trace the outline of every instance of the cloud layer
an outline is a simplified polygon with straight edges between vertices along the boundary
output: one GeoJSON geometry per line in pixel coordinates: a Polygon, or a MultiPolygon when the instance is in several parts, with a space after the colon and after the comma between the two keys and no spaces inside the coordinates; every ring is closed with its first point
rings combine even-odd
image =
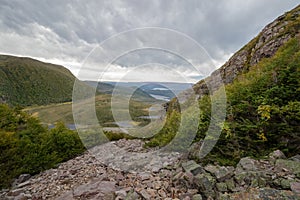
{"type": "MultiPolygon", "coordinates": [[[[144,27],[158,27],[172,29],[187,35],[203,46],[218,67],[233,53],[255,36],[265,25],[273,20],[278,16],[291,9],[297,5],[296,1],[290,0],[283,1],[279,0],[209,0],[199,1],[195,0],[181,1],[157,1],[136,0],[130,1],[73,1],[69,0],[61,1],[56,0],[50,1],[33,0],[29,1],[2,0],[0,6],[0,39],[1,53],[34,57],[46,61],[64,65],[70,69],[73,73],[77,74],[82,63],[94,48],[110,37],[121,32],[144,27]]],[[[189,81],[196,81],[194,73],[186,69],[186,62],[178,57],[165,52],[146,50],[128,54],[115,61],[110,69],[108,79],[113,80],[120,76],[120,70],[126,73],[139,64],[156,63],[169,66],[186,76],[189,81]]],[[[145,78],[155,79],[153,71],[158,67],[149,65],[148,68],[144,68],[145,78]]],[[[116,43],[102,50],[108,53],[120,48],[120,44],[116,43]]],[[[134,38],[143,44],[147,38],[134,38]]],[[[122,42],[122,45],[131,45],[132,40],[122,42]]],[[[155,32],[147,37],[157,40],[155,32]]],[[[175,41],[179,49],[181,41],[175,41]]],[[[97,67],[97,72],[105,69],[97,67]]],[[[89,79],[88,72],[84,78],[89,79]]],[[[169,70],[165,69],[166,75],[169,70]]],[[[161,40],[162,45],[165,40],[161,40]]]]}

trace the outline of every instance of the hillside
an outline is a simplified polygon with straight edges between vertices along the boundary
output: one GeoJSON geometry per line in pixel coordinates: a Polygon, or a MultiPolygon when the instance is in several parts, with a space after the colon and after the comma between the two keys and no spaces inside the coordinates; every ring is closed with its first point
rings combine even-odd
{"type": "MultiPolygon", "coordinates": [[[[273,22],[268,25],[251,41],[235,54],[220,68],[214,72],[210,76],[194,85],[194,90],[199,94],[200,118],[198,129],[195,140],[200,146],[207,134],[211,119],[211,103],[218,99],[219,88],[224,82],[227,98],[227,109],[226,118],[220,138],[211,135],[206,141],[207,143],[217,141],[216,145],[210,153],[203,159],[199,160],[196,152],[192,152],[192,158],[205,163],[211,163],[216,162],[225,165],[235,165],[243,156],[261,157],[266,155],[275,149],[279,149],[289,156],[295,155],[300,153],[299,145],[300,141],[300,59],[300,5],[291,11],[279,17],[273,22]],[[221,75],[223,83],[216,78],[218,73],[221,75]]],[[[163,146],[172,140],[179,127],[180,114],[174,98],[168,105],[168,110],[169,116],[166,127],[158,134],[151,139],[147,146],[163,146]]]]}
{"type": "Polygon", "coordinates": [[[222,83],[218,82],[214,82],[217,80],[216,75],[219,74],[221,75],[223,83],[226,84],[232,83],[237,77],[240,73],[247,72],[250,68],[250,67],[255,65],[265,58],[270,58],[276,53],[278,49],[290,39],[294,37],[299,34],[300,26],[299,11],[300,13],[300,6],[297,6],[296,8],[290,11],[279,17],[265,27],[258,35],[242,48],[231,57],[225,64],[215,71],[208,77],[200,81],[194,85],[194,89],[199,95],[208,94],[208,90],[207,85],[211,85],[210,91],[216,91],[217,89],[222,83]]]}
{"type": "MultiPolygon", "coordinates": [[[[19,105],[23,106],[34,105],[44,105],[52,103],[58,103],[70,101],[72,100],[73,85],[76,78],[69,70],[62,66],[42,62],[29,58],[4,55],[0,55],[0,102],[12,105],[19,105]]],[[[83,87],[87,87],[83,85],[83,87]]]]}

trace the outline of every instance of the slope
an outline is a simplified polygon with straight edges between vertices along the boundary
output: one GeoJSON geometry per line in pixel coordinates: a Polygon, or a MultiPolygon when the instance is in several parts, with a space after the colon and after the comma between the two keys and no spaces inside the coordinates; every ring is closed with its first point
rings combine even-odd
{"type": "MultiPolygon", "coordinates": [[[[58,103],[71,101],[72,97],[73,85],[76,78],[70,71],[62,66],[42,62],[29,58],[4,55],[0,55],[0,102],[12,105],[28,106],[29,105],[44,105],[52,103],[58,103]]],[[[83,87],[88,88],[88,87],[83,85],[83,87]]]]}

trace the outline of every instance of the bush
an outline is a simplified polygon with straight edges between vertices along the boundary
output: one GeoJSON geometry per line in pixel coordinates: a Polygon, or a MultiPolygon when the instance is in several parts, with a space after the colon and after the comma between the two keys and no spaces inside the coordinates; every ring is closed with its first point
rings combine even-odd
{"type": "Polygon", "coordinates": [[[74,132],[66,128],[62,123],[58,123],[54,129],[50,130],[47,129],[41,125],[38,119],[34,118],[23,112],[18,108],[11,108],[5,104],[0,104],[0,174],[0,188],[9,187],[12,179],[18,177],[20,174],[25,173],[35,174],[55,166],[60,162],[65,161],[83,152],[84,148],[77,134],[74,132]]]}

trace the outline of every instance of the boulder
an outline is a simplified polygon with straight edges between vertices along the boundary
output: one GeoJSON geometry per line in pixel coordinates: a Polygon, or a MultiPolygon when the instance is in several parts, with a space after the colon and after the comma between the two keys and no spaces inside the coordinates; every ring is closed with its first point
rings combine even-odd
{"type": "Polygon", "coordinates": [[[300,182],[293,182],[291,183],[290,184],[291,190],[295,193],[299,195],[300,195],[300,182]]]}
{"type": "Polygon", "coordinates": [[[256,171],[258,169],[256,163],[256,161],[255,160],[248,157],[244,157],[246,158],[242,158],[237,165],[236,170],[236,172],[240,172],[247,171],[256,171]]]}
{"type": "Polygon", "coordinates": [[[299,173],[300,173],[300,162],[291,160],[278,159],[277,161],[276,159],[275,167],[278,171],[286,169],[290,172],[296,175],[299,173]]]}
{"type": "Polygon", "coordinates": [[[216,178],[217,178],[217,180],[221,182],[224,181],[224,180],[232,177],[234,173],[234,169],[235,171],[234,167],[230,166],[231,167],[225,167],[223,166],[221,167],[214,173],[216,178]]]}
{"type": "Polygon", "coordinates": [[[193,196],[192,199],[193,200],[202,200],[202,196],[199,194],[197,194],[193,196]]]}
{"type": "Polygon", "coordinates": [[[216,183],[216,189],[220,192],[226,192],[228,188],[227,189],[227,184],[223,182],[219,183],[216,183]]]}
{"type": "Polygon", "coordinates": [[[214,189],[216,181],[210,174],[206,173],[201,173],[203,174],[199,174],[194,177],[194,183],[198,188],[200,192],[204,194],[207,198],[210,197],[215,197],[214,189]]]}
{"type": "Polygon", "coordinates": [[[283,152],[279,150],[275,150],[275,151],[269,154],[269,158],[272,159],[286,159],[286,157],[283,152]]]}
{"type": "Polygon", "coordinates": [[[189,161],[182,163],[182,168],[183,168],[185,172],[189,172],[193,174],[193,175],[197,175],[199,173],[203,171],[201,166],[198,164],[193,160],[189,160],[189,161]]]}

